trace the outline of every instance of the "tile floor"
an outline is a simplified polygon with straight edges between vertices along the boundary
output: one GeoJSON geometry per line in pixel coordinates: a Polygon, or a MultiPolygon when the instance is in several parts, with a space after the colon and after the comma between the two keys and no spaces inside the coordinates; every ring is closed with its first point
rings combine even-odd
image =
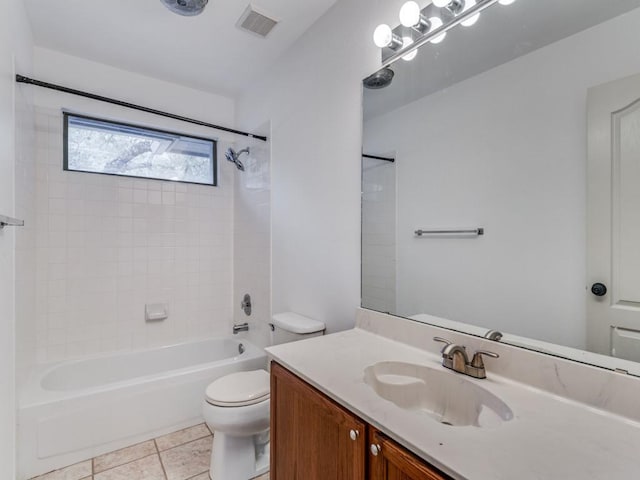
{"type": "MultiPolygon", "coordinates": [[[[209,480],[209,466],[212,441],[212,433],[204,423],[181,430],[113,452],[108,453],[80,463],[36,477],[31,480],[209,480]]],[[[264,474],[254,480],[269,480],[269,474],[264,474]]],[[[234,479],[215,479],[219,480],[236,480],[234,479]]]]}

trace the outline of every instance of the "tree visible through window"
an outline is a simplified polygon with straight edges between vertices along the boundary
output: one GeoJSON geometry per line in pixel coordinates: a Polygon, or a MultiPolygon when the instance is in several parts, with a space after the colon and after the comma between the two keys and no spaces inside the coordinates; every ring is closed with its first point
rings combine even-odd
{"type": "Polygon", "coordinates": [[[216,185],[216,142],[211,140],[102,120],[64,113],[64,169],[67,170],[176,181],[209,185],[216,185]]]}

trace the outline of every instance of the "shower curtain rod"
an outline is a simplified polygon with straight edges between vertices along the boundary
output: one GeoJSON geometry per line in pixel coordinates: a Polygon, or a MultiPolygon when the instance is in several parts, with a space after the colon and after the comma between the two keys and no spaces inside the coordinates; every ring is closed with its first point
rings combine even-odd
{"type": "Polygon", "coordinates": [[[23,83],[83,97],[128,108],[169,118],[210,128],[235,134],[250,137],[267,142],[267,137],[213,124],[195,119],[162,111],[99,95],[57,85],[37,80],[22,75],[16,74],[16,83],[23,83]]]}
{"type": "Polygon", "coordinates": [[[393,163],[395,162],[395,158],[385,157],[373,155],[366,154],[362,154],[362,157],[365,158],[376,160],[386,161],[389,162],[393,163]]]}

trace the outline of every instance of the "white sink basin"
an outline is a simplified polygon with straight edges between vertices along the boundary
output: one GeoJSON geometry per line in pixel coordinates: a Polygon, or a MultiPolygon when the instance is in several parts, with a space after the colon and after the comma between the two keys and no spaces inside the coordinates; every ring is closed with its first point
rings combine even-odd
{"type": "Polygon", "coordinates": [[[414,410],[428,415],[440,423],[453,426],[494,427],[513,419],[513,412],[501,399],[463,376],[452,371],[436,369],[420,365],[398,362],[380,362],[365,368],[364,381],[373,388],[377,395],[406,410],[414,410]]]}

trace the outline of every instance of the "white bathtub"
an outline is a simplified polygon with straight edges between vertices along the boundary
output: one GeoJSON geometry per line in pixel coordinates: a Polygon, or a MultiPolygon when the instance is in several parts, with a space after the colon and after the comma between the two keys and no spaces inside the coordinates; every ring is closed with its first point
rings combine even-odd
{"type": "Polygon", "coordinates": [[[100,356],[39,367],[32,372],[28,381],[20,393],[18,419],[18,455],[19,479],[24,479],[181,428],[202,422],[201,405],[206,386],[216,378],[232,372],[262,368],[266,368],[266,356],[264,351],[245,341],[228,338],[217,338],[155,349],[100,356]]]}

